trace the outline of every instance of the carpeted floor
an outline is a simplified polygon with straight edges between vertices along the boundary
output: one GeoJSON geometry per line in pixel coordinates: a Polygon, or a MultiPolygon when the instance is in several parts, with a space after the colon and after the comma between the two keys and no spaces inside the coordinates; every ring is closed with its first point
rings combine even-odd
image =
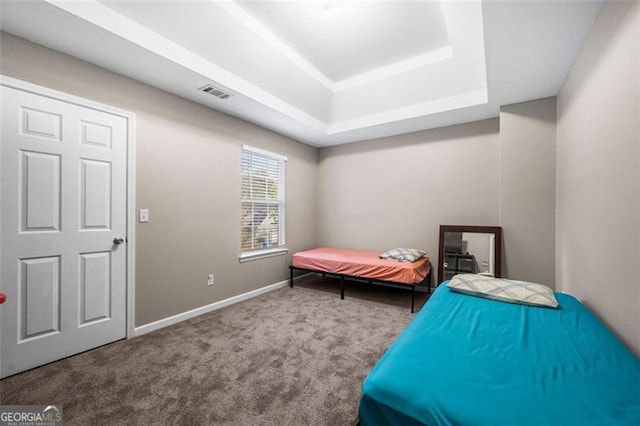
{"type": "MultiPolygon", "coordinates": [[[[64,422],[69,425],[112,424],[309,425],[354,425],[362,382],[374,364],[414,316],[410,312],[410,291],[346,282],[346,300],[339,299],[339,281],[312,277],[291,288],[283,288],[250,300],[129,340],[124,340],[29,371],[0,381],[0,404],[64,404],[64,422]]],[[[426,294],[416,293],[416,313],[428,298],[426,294]]]]}

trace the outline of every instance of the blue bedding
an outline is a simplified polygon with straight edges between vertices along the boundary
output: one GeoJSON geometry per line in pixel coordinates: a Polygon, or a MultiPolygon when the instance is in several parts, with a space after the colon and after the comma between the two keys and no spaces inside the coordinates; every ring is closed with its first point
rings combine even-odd
{"type": "Polygon", "coordinates": [[[456,293],[441,285],[416,317],[383,356],[365,380],[359,408],[359,418],[362,426],[385,425],[612,425],[640,425],[640,361],[592,314],[576,299],[566,294],[556,293],[561,309],[536,308],[494,301],[456,293]]]}

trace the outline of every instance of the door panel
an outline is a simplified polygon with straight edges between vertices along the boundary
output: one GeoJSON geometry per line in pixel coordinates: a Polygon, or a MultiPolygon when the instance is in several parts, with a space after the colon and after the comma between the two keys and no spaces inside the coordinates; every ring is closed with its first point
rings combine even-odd
{"type": "Polygon", "coordinates": [[[81,230],[94,229],[111,229],[111,204],[110,200],[111,188],[111,162],[96,161],[85,159],[80,159],[81,165],[80,199],[81,217],[81,230]]]}
{"type": "Polygon", "coordinates": [[[87,121],[82,121],[81,143],[85,145],[93,146],[111,150],[112,144],[112,137],[113,131],[112,127],[87,121]]]}
{"type": "Polygon", "coordinates": [[[20,323],[20,342],[33,338],[60,331],[60,256],[29,259],[21,259],[20,281],[20,289],[19,300],[21,301],[19,319],[20,323]]]}
{"type": "Polygon", "coordinates": [[[61,208],[60,191],[60,167],[61,159],[60,155],[24,151],[20,151],[21,157],[21,170],[19,174],[20,196],[23,202],[17,207],[22,210],[21,219],[22,224],[21,228],[23,232],[34,231],[60,231],[61,208]]]}
{"type": "Polygon", "coordinates": [[[80,265],[81,269],[80,274],[80,310],[81,314],[80,325],[84,325],[99,320],[111,318],[111,252],[103,252],[101,253],[89,253],[80,255],[81,260],[80,265]]]}
{"type": "Polygon", "coordinates": [[[22,135],[31,135],[60,142],[61,140],[61,130],[62,116],[51,112],[35,110],[25,107],[21,107],[22,114],[21,131],[22,135]]]}
{"type": "Polygon", "coordinates": [[[0,376],[3,377],[126,337],[126,244],[113,245],[113,237],[126,235],[126,162],[128,122],[125,117],[19,90],[1,86],[2,116],[2,144],[0,154],[2,203],[1,212],[2,260],[0,292],[7,294],[7,300],[0,308],[0,376]]]}

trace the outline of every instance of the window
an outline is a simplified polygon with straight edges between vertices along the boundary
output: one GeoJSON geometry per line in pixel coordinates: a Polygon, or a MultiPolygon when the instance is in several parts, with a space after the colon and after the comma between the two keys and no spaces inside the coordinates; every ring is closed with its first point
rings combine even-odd
{"type": "Polygon", "coordinates": [[[250,260],[278,254],[283,254],[287,252],[285,245],[285,171],[287,157],[244,145],[242,148],[241,161],[241,250],[240,261],[250,260]]]}

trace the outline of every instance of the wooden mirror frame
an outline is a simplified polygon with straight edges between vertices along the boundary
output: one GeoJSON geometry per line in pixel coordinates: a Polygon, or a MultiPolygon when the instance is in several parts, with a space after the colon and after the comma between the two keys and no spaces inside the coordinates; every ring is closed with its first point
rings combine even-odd
{"type": "Polygon", "coordinates": [[[501,227],[487,226],[470,226],[448,225],[440,225],[439,240],[438,273],[438,285],[443,281],[444,271],[444,240],[446,232],[479,233],[492,234],[495,236],[494,275],[494,277],[501,277],[501,265],[502,231],[501,227]]]}

